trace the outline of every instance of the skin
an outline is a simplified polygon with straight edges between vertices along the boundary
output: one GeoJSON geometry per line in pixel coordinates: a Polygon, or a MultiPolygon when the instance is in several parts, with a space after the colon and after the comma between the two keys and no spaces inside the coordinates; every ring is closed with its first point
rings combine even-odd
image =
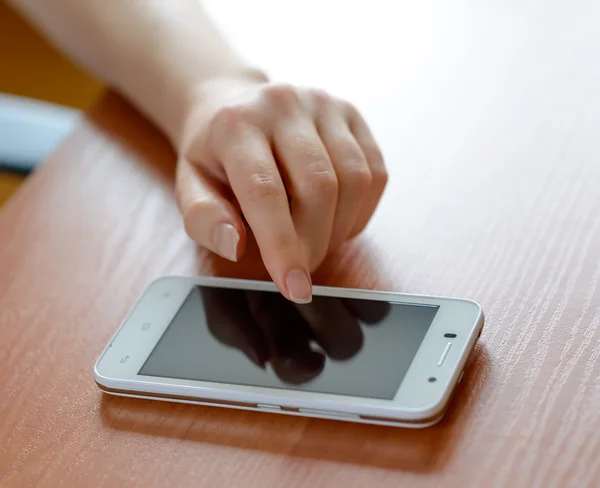
{"type": "Polygon", "coordinates": [[[330,253],[363,230],[373,213],[386,186],[387,176],[382,155],[365,121],[353,105],[320,90],[270,82],[264,74],[243,61],[216,30],[198,0],[10,0],[18,8],[33,20],[60,48],[110,86],[122,93],[164,132],[177,151],[176,193],[187,233],[196,243],[227,259],[237,261],[244,253],[249,231],[253,232],[266,268],[284,296],[298,303],[308,303],[312,298],[311,274],[330,253]]]}

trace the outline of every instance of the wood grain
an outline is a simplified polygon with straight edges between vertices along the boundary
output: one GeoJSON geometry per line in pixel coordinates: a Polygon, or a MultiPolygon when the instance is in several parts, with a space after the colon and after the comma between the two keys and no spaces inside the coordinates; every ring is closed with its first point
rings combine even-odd
{"type": "Polygon", "coordinates": [[[590,487],[600,485],[600,126],[599,3],[592,1],[437,2],[301,3],[292,8],[298,27],[270,22],[265,10],[280,16],[283,2],[243,2],[234,18],[225,15],[233,2],[209,3],[235,43],[244,38],[246,54],[271,67],[275,77],[320,85],[357,101],[382,144],[392,180],[373,221],[363,236],[346,246],[316,274],[317,283],[470,297],[482,302],[488,318],[481,341],[445,421],[432,429],[417,431],[106,397],[93,385],[92,364],[139,292],[153,278],[166,273],[200,273],[249,277],[265,276],[252,254],[239,265],[229,265],[196,249],[184,234],[172,193],[173,155],[162,137],[116,95],[106,95],[76,132],[24,186],[0,216],[0,486],[88,486],[427,487],[433,486],[590,487]]]}

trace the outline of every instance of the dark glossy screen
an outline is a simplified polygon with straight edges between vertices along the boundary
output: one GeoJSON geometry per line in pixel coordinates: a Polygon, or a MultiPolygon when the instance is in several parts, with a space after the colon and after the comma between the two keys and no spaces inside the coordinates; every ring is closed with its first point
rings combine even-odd
{"type": "Polygon", "coordinates": [[[436,306],[314,296],[311,304],[295,305],[277,293],[205,287],[194,287],[140,370],[140,375],[196,380],[387,399],[393,399],[422,341],[438,310],[436,306]]]}

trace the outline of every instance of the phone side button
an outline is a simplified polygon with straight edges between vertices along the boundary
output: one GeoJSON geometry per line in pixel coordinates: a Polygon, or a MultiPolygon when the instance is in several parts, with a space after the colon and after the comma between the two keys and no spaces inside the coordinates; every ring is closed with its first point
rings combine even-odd
{"type": "Polygon", "coordinates": [[[257,404],[257,408],[265,410],[276,411],[280,411],[281,409],[281,407],[276,405],[264,404],[257,404]]]}
{"type": "Polygon", "coordinates": [[[315,409],[305,408],[299,408],[299,413],[304,413],[310,415],[316,415],[328,417],[336,417],[350,419],[355,419],[360,417],[354,414],[343,412],[332,411],[315,409]]]}

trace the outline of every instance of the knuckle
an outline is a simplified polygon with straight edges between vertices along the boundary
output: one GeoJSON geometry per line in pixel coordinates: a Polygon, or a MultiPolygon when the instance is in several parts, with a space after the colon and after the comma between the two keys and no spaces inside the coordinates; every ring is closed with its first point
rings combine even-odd
{"type": "Polygon", "coordinates": [[[297,90],[293,85],[282,83],[275,83],[269,85],[264,88],[264,96],[267,102],[271,104],[280,110],[287,111],[292,111],[299,105],[299,98],[297,90]]]}
{"type": "Polygon", "coordinates": [[[361,146],[363,152],[369,162],[373,173],[374,179],[387,178],[387,172],[385,167],[384,158],[382,153],[379,147],[376,142],[372,141],[362,141],[361,146]]]}
{"type": "Polygon", "coordinates": [[[366,150],[369,154],[369,158],[373,160],[374,164],[382,168],[382,171],[385,172],[383,155],[381,151],[377,145],[374,143],[368,146],[366,150]]]}
{"type": "Polygon", "coordinates": [[[345,100],[339,100],[339,105],[343,114],[345,114],[348,119],[355,119],[360,117],[360,114],[357,108],[351,103],[345,100]]]}
{"type": "Polygon", "coordinates": [[[257,173],[252,175],[248,183],[248,197],[251,201],[270,200],[278,200],[282,198],[282,189],[272,176],[262,173],[257,173]]]}
{"type": "Polygon", "coordinates": [[[387,170],[382,166],[372,170],[372,180],[375,185],[383,190],[386,186],[388,182],[389,176],[387,170]]]}
{"type": "Polygon", "coordinates": [[[309,88],[309,94],[315,104],[322,105],[329,104],[331,101],[331,97],[325,90],[318,88],[309,88]]]}
{"type": "Polygon", "coordinates": [[[229,106],[224,106],[218,109],[213,116],[210,125],[211,133],[218,133],[225,132],[229,133],[238,129],[245,123],[248,121],[249,115],[249,109],[242,105],[227,105],[229,106]]]}
{"type": "Polygon", "coordinates": [[[305,186],[309,193],[318,195],[327,200],[332,200],[337,198],[338,190],[338,180],[336,176],[332,171],[326,170],[313,170],[308,173],[306,177],[305,186]]]}
{"type": "Polygon", "coordinates": [[[357,193],[359,194],[367,192],[373,183],[373,174],[364,161],[358,161],[357,163],[348,165],[341,173],[339,178],[342,180],[342,185],[348,188],[353,193],[357,193]]]}
{"type": "Polygon", "coordinates": [[[372,165],[378,167],[384,167],[383,159],[383,155],[376,142],[372,140],[362,142],[361,146],[365,155],[372,165]]]}

